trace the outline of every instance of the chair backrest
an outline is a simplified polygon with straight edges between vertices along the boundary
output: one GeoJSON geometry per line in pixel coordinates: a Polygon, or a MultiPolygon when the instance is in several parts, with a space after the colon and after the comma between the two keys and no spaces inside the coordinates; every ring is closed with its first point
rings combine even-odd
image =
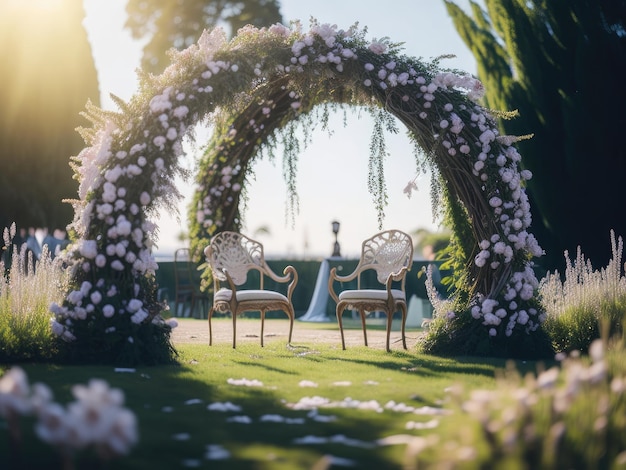
{"type": "Polygon", "coordinates": [[[215,279],[223,282],[227,280],[223,272],[224,268],[226,270],[235,284],[239,286],[245,283],[247,279],[248,272],[252,269],[258,270],[261,274],[260,279],[260,288],[263,289],[263,273],[265,269],[264,253],[262,244],[241,234],[236,232],[225,231],[219,233],[213,237],[205,253],[215,279]]]}
{"type": "MultiPolygon", "coordinates": [[[[358,267],[355,269],[359,271],[358,282],[360,289],[361,276],[361,272],[370,269],[376,270],[377,281],[384,285],[390,273],[397,273],[403,266],[410,270],[413,260],[413,243],[411,237],[407,234],[398,230],[387,230],[379,233],[366,240],[362,244],[361,256],[358,267]]],[[[402,287],[404,287],[404,278],[402,281],[402,287]]]]}

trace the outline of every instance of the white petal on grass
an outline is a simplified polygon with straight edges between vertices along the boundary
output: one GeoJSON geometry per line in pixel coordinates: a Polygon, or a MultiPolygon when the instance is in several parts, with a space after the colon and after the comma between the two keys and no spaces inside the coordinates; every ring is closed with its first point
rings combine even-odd
{"type": "Polygon", "coordinates": [[[362,401],[352,399],[347,397],[340,403],[340,407],[362,409],[373,410],[379,413],[383,411],[383,407],[376,400],[362,401]]]}
{"type": "Polygon", "coordinates": [[[387,409],[398,412],[411,413],[415,412],[415,407],[401,403],[396,403],[395,401],[391,400],[385,405],[385,409],[387,409]]]}
{"type": "Polygon", "coordinates": [[[230,452],[226,449],[220,445],[207,445],[206,449],[205,458],[208,460],[225,460],[230,458],[230,452]]]}
{"type": "Polygon", "coordinates": [[[302,387],[318,387],[318,384],[314,382],[307,380],[303,380],[299,382],[299,386],[302,387]]]}
{"type": "Polygon", "coordinates": [[[190,399],[186,401],[185,400],[185,405],[190,405],[201,404],[203,401],[200,399],[196,398],[194,399],[190,399]]]}
{"type": "Polygon", "coordinates": [[[162,408],[162,412],[169,413],[173,412],[174,410],[175,409],[171,406],[165,406],[162,408]]]}
{"type": "Polygon", "coordinates": [[[369,380],[364,382],[364,385],[373,385],[371,386],[379,385],[379,382],[371,380],[369,380]]]}
{"type": "Polygon", "coordinates": [[[372,448],[376,446],[369,442],[364,441],[357,439],[350,438],[342,434],[338,434],[330,437],[329,442],[341,444],[352,447],[367,448],[372,448]]]}
{"type": "Polygon", "coordinates": [[[270,422],[290,424],[305,424],[305,420],[302,418],[290,418],[275,414],[268,414],[260,417],[260,421],[265,422],[270,422]]]}
{"type": "Polygon", "coordinates": [[[228,412],[228,411],[239,412],[242,410],[242,407],[234,404],[230,402],[216,402],[208,405],[207,408],[209,411],[213,411],[228,412]]]}
{"type": "Polygon", "coordinates": [[[325,455],[325,461],[328,462],[329,466],[346,467],[354,467],[358,464],[356,461],[350,459],[339,457],[331,455],[325,455]]]}
{"type": "Polygon", "coordinates": [[[337,420],[337,417],[334,415],[320,415],[317,409],[313,409],[307,413],[307,417],[315,421],[320,422],[332,422],[337,420]]]}
{"type": "Polygon", "coordinates": [[[136,369],[132,368],[116,368],[115,367],[114,372],[119,373],[135,373],[136,371],[136,369]]]}
{"type": "Polygon", "coordinates": [[[286,424],[305,424],[305,419],[303,418],[286,418],[285,421],[286,424]]]}
{"type": "Polygon", "coordinates": [[[425,407],[416,408],[413,412],[414,414],[423,415],[446,415],[451,414],[451,410],[446,410],[442,408],[431,407],[429,406],[423,406],[425,407]]]}
{"type": "Polygon", "coordinates": [[[244,415],[237,415],[239,416],[234,416],[227,419],[227,422],[233,422],[243,424],[250,424],[252,423],[252,419],[248,416],[244,415]]]}
{"type": "Polygon", "coordinates": [[[260,417],[260,421],[265,422],[276,422],[281,423],[285,421],[285,419],[283,416],[274,414],[267,414],[269,415],[264,415],[260,417]]]}
{"type": "Polygon", "coordinates": [[[326,406],[330,403],[329,399],[318,396],[311,397],[304,397],[300,399],[297,403],[293,404],[287,404],[288,407],[299,410],[308,410],[320,407],[326,406]]]}
{"type": "Polygon", "coordinates": [[[227,383],[229,384],[239,386],[259,387],[263,387],[263,383],[257,379],[249,380],[245,378],[239,379],[228,378],[227,383]]]}
{"type": "Polygon", "coordinates": [[[201,465],[201,461],[197,459],[186,459],[181,462],[182,466],[186,468],[199,468],[201,465]]]}
{"type": "Polygon", "coordinates": [[[295,438],[292,442],[295,444],[306,445],[327,444],[325,443],[342,444],[351,447],[358,447],[364,449],[369,449],[376,446],[370,442],[362,441],[358,439],[353,439],[342,434],[335,434],[334,436],[326,437],[309,435],[295,438]]]}
{"type": "Polygon", "coordinates": [[[294,404],[287,404],[287,406],[293,409],[304,410],[309,410],[322,407],[327,408],[343,408],[366,409],[373,410],[379,413],[383,411],[383,407],[375,400],[363,401],[357,400],[347,397],[343,400],[338,402],[334,402],[326,398],[316,396],[312,397],[304,397],[294,404]]]}
{"type": "Polygon", "coordinates": [[[178,433],[173,435],[172,434],[172,439],[178,441],[186,441],[190,439],[191,437],[192,436],[188,433],[178,433]]]}
{"type": "Polygon", "coordinates": [[[345,387],[350,386],[353,384],[349,381],[338,381],[331,384],[334,386],[340,386],[345,387]]]}
{"type": "Polygon", "coordinates": [[[294,439],[292,442],[295,444],[305,445],[309,445],[324,444],[328,442],[328,438],[319,436],[308,435],[303,437],[294,439]]]}
{"type": "Polygon", "coordinates": [[[405,428],[408,430],[414,430],[433,429],[439,426],[439,420],[435,419],[425,422],[420,422],[410,421],[406,423],[405,428]]]}

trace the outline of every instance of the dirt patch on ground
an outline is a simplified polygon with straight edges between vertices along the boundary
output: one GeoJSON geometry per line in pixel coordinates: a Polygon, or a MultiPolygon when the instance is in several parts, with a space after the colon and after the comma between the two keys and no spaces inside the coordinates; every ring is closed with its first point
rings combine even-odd
{"type": "MultiPolygon", "coordinates": [[[[341,345],[340,331],[337,324],[333,322],[323,323],[315,323],[303,322],[296,320],[293,327],[292,344],[305,343],[327,343],[341,345]]],[[[199,344],[209,344],[208,320],[188,319],[177,319],[179,325],[173,330],[172,339],[174,344],[194,343],[199,344]]],[[[261,322],[257,319],[243,319],[237,319],[237,344],[252,342],[260,344],[261,322]]],[[[288,320],[266,319],[264,330],[264,342],[280,340],[287,342],[289,330],[289,324],[288,320]]],[[[224,343],[232,343],[233,326],[232,319],[221,318],[212,320],[213,338],[213,344],[224,343]]],[[[364,345],[363,334],[358,321],[349,320],[345,322],[344,334],[346,346],[364,345]]],[[[384,349],[386,332],[378,324],[367,327],[368,347],[384,349]]],[[[390,338],[390,349],[402,349],[400,326],[398,321],[394,323],[390,338]]],[[[407,329],[405,334],[408,349],[413,349],[423,330],[407,329]]]]}

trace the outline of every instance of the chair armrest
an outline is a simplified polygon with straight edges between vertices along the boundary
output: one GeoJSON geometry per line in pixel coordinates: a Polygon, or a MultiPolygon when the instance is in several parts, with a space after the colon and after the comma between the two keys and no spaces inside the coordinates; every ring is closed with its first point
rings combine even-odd
{"type": "MultiPolygon", "coordinates": [[[[288,287],[287,292],[287,296],[290,302],[294,291],[298,281],[298,275],[296,270],[293,266],[289,265],[284,268],[283,272],[284,276],[279,276],[273,272],[267,263],[264,263],[263,266],[265,275],[267,275],[271,279],[277,282],[282,283],[286,283],[291,281],[288,287]]],[[[263,275],[263,272],[260,274],[263,275]]]]}
{"type": "Polygon", "coordinates": [[[339,301],[338,296],[334,289],[334,282],[345,282],[350,281],[356,278],[359,273],[359,266],[356,267],[358,268],[349,275],[343,276],[337,275],[336,271],[336,267],[332,268],[329,275],[328,286],[329,293],[336,303],[339,301]]]}
{"type": "MultiPolygon", "coordinates": [[[[405,277],[408,271],[408,267],[404,266],[399,271],[394,273],[390,273],[388,276],[385,284],[387,293],[387,301],[388,307],[392,312],[395,308],[395,304],[391,290],[392,290],[392,285],[394,281],[402,281],[405,277]]],[[[404,283],[402,289],[404,292],[404,283]]]]}
{"type": "Polygon", "coordinates": [[[392,282],[396,281],[400,281],[403,280],[406,275],[407,271],[408,273],[408,268],[404,265],[398,272],[392,273],[389,274],[386,281],[386,287],[387,291],[390,291],[391,289],[392,282]]]}
{"type": "Polygon", "coordinates": [[[283,272],[285,275],[285,277],[291,277],[291,281],[288,287],[287,297],[288,297],[290,303],[291,303],[292,295],[298,282],[298,274],[296,270],[293,266],[289,265],[284,268],[283,272]]]}
{"type": "Polygon", "coordinates": [[[345,282],[350,281],[356,278],[359,273],[361,268],[359,264],[352,273],[349,274],[344,276],[341,276],[336,273],[336,267],[333,267],[330,272],[330,279],[332,279],[335,281],[341,282],[345,282]]]}
{"type": "Polygon", "coordinates": [[[287,266],[283,271],[284,276],[280,276],[273,271],[267,263],[268,262],[263,262],[262,266],[263,270],[262,274],[264,274],[271,279],[275,281],[280,283],[284,283],[288,282],[292,279],[292,275],[287,273],[292,271],[287,269],[290,268],[294,270],[296,269],[291,266],[287,266]]]}

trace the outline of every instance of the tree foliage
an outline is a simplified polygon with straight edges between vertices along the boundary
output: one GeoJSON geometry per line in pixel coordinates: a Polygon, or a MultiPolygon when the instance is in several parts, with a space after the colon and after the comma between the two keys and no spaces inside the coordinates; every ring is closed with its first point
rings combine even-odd
{"type": "Polygon", "coordinates": [[[501,120],[500,124],[505,134],[521,135],[533,134],[533,138],[518,144],[526,165],[534,175],[527,188],[533,209],[533,231],[547,254],[542,263],[547,269],[562,268],[563,251],[575,252],[581,245],[594,264],[605,264],[611,255],[603,242],[612,228],[619,234],[626,234],[626,218],[622,217],[626,195],[623,190],[623,180],[626,173],[626,153],[622,138],[626,123],[621,105],[626,102],[626,89],[623,78],[626,73],[626,0],[484,0],[484,11],[478,3],[471,2],[471,13],[466,13],[454,2],[443,0],[458,32],[477,60],[478,74],[486,89],[485,103],[488,108],[517,110],[520,116],[511,120],[501,120]]]}
{"type": "Polygon", "coordinates": [[[81,0],[59,2],[0,2],[0,53],[2,60],[0,71],[0,159],[0,227],[5,227],[15,221],[19,227],[34,226],[65,227],[72,219],[72,207],[61,200],[65,198],[76,198],[77,184],[72,178],[72,171],[69,165],[70,155],[77,155],[84,143],[74,128],[85,123],[80,114],[89,99],[98,104],[99,98],[97,76],[86,32],[81,24],[85,15],[81,0]]]}
{"type": "Polygon", "coordinates": [[[155,73],[161,72],[169,62],[166,52],[172,48],[183,50],[196,42],[204,29],[210,29],[218,25],[228,28],[232,36],[242,27],[249,24],[259,27],[268,26],[282,20],[277,0],[167,0],[129,0],[127,6],[128,19],[125,26],[129,29],[135,39],[148,39],[143,51],[142,62],[143,70],[155,73]]]}

